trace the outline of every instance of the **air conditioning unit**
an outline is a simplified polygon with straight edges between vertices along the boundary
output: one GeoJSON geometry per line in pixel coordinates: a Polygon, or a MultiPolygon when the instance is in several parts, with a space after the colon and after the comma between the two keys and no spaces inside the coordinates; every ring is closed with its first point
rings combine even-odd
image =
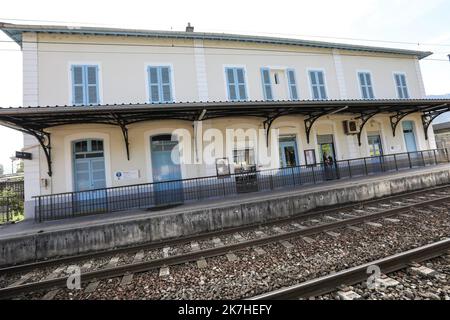
{"type": "Polygon", "coordinates": [[[359,132],[359,128],[358,124],[356,120],[347,120],[343,122],[344,126],[344,130],[346,135],[356,134],[359,132]]]}

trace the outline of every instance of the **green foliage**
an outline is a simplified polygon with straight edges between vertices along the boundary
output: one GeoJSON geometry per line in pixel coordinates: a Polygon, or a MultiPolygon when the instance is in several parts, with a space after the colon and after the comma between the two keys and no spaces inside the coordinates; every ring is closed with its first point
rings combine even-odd
{"type": "Polygon", "coordinates": [[[0,191],[0,223],[7,221],[18,221],[23,219],[24,215],[24,205],[23,200],[19,194],[12,189],[7,188],[0,191]],[[7,213],[6,208],[9,208],[7,213]]]}

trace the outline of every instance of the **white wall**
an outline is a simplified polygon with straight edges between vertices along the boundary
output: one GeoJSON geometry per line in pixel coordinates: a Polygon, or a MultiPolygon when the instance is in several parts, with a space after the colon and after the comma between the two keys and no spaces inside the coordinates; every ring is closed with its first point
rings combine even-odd
{"type": "Polygon", "coordinates": [[[282,70],[289,68],[295,69],[299,99],[311,99],[308,69],[320,69],[325,72],[328,98],[333,99],[360,99],[360,92],[356,74],[357,70],[368,70],[372,72],[376,98],[397,98],[393,72],[406,72],[409,92],[412,98],[423,97],[423,86],[420,75],[420,69],[415,58],[401,55],[368,53],[351,51],[264,44],[256,44],[227,41],[203,41],[133,38],[99,36],[39,35],[38,76],[39,105],[71,105],[70,63],[97,63],[100,69],[100,94],[102,103],[133,103],[148,101],[147,75],[146,66],[150,64],[167,64],[173,67],[173,85],[175,101],[226,101],[227,97],[224,66],[241,66],[246,69],[247,89],[250,100],[263,100],[260,67],[267,67],[282,70]]]}

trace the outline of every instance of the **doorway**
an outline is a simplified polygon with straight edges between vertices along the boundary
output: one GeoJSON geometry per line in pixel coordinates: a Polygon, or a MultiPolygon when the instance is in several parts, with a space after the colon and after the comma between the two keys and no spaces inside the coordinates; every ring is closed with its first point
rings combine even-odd
{"type": "Polygon", "coordinates": [[[335,152],[334,139],[332,134],[328,134],[326,135],[317,135],[317,141],[319,148],[320,162],[321,160],[324,171],[324,176],[326,180],[332,180],[338,178],[338,174],[336,166],[336,159],[335,152]]]}
{"type": "Polygon", "coordinates": [[[403,121],[402,124],[404,137],[406,146],[407,152],[416,152],[417,150],[416,140],[415,136],[414,129],[413,121],[403,121]]]}
{"type": "Polygon", "coordinates": [[[282,168],[291,167],[295,167],[299,165],[296,138],[295,136],[288,136],[284,137],[280,137],[279,140],[280,167],[282,168]]]}
{"type": "Polygon", "coordinates": [[[151,137],[151,153],[152,169],[154,198],[156,206],[171,204],[183,203],[183,185],[181,180],[182,178],[179,160],[179,154],[178,141],[172,140],[172,136],[169,134],[165,134],[151,137]]]}
{"type": "Polygon", "coordinates": [[[72,145],[74,169],[74,191],[76,191],[75,202],[75,212],[85,212],[103,211],[107,209],[106,196],[106,190],[103,189],[106,185],[104,150],[103,140],[97,140],[90,139],[86,140],[73,141],[72,145]]]}
{"type": "Polygon", "coordinates": [[[380,134],[378,133],[368,133],[368,137],[369,155],[371,157],[369,166],[370,166],[371,163],[371,168],[369,167],[369,171],[375,171],[377,172],[382,171],[382,164],[383,160],[382,155],[383,155],[383,151],[380,134]]]}

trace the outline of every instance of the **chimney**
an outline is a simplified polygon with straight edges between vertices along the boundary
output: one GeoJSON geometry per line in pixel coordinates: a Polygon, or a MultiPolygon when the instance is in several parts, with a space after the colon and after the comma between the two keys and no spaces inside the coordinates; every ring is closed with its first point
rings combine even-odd
{"type": "Polygon", "coordinates": [[[195,27],[191,26],[190,21],[186,27],[186,32],[194,32],[194,28],[195,27]]]}

